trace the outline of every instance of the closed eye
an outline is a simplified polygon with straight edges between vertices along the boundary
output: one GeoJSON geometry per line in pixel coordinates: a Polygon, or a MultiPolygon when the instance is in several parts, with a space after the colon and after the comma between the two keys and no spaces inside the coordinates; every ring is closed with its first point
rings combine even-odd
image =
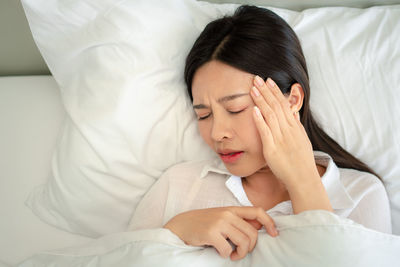
{"type": "Polygon", "coordinates": [[[198,121],[203,120],[209,117],[210,115],[211,114],[208,115],[203,117],[199,117],[198,120],[200,120],[198,121]]]}
{"type": "MultiPolygon", "coordinates": [[[[232,111],[227,111],[231,114],[237,114],[243,111],[244,111],[244,109],[239,111],[234,112],[232,111]]],[[[203,117],[199,117],[198,120],[203,120],[208,118],[211,114],[208,115],[203,117]]]]}
{"type": "Polygon", "coordinates": [[[235,112],[231,111],[227,111],[232,114],[237,114],[243,111],[244,110],[242,110],[235,112]]]}

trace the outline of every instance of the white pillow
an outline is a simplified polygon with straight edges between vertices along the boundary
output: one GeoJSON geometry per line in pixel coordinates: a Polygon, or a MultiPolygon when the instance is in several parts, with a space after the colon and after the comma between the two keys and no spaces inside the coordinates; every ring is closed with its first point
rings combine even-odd
{"type": "MultiPolygon", "coordinates": [[[[215,156],[198,134],[196,121],[183,80],[184,60],[195,40],[207,23],[236,9],[237,4],[214,4],[192,0],[166,1],[137,0],[133,1],[116,1],[22,0],[35,41],[61,90],[63,101],[69,117],[64,126],[53,159],[53,176],[47,183],[33,191],[26,203],[44,221],[67,231],[93,237],[125,230],[136,205],[152,184],[168,167],[183,161],[205,159],[215,156]]],[[[395,233],[400,233],[400,143],[396,138],[400,137],[399,101],[395,94],[399,84],[400,70],[399,26],[400,6],[364,9],[340,8],[319,8],[298,12],[270,7],[293,27],[301,39],[311,78],[311,106],[324,127],[339,143],[368,164],[383,177],[391,198],[395,233]]]]}

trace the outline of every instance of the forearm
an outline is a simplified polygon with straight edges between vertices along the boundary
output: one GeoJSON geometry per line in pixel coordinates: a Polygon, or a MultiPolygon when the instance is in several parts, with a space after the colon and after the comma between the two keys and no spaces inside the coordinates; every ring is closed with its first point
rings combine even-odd
{"type": "Polygon", "coordinates": [[[292,204],[294,215],[304,211],[309,210],[315,210],[320,209],[324,210],[333,211],[332,207],[329,200],[327,193],[321,181],[320,177],[317,173],[312,176],[302,180],[300,184],[299,181],[291,183],[286,184],[292,204]]]}

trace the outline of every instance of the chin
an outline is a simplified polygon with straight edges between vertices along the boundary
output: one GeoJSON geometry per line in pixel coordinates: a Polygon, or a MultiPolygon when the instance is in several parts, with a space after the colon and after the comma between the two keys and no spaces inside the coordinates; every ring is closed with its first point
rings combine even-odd
{"type": "Polygon", "coordinates": [[[257,172],[262,171],[269,170],[269,168],[262,154],[258,153],[249,153],[247,150],[236,162],[232,163],[227,163],[223,162],[227,170],[233,175],[241,177],[247,177],[252,175],[257,172]]]}
{"type": "Polygon", "coordinates": [[[233,175],[241,177],[245,177],[249,176],[253,174],[259,170],[259,168],[252,168],[248,166],[242,166],[245,164],[234,165],[236,166],[231,165],[227,166],[229,165],[225,164],[226,167],[229,172],[233,175]]]}

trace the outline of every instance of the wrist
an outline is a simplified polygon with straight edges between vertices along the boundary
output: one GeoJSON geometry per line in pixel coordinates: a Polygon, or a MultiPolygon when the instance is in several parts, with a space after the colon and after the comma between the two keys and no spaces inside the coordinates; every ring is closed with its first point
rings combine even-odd
{"type": "Polygon", "coordinates": [[[323,185],[320,177],[318,173],[308,176],[308,179],[302,179],[298,178],[296,184],[295,182],[289,183],[286,185],[292,204],[294,214],[297,214],[303,211],[308,210],[314,210],[321,209],[331,211],[333,211],[332,207],[329,200],[327,193],[323,185]]]}
{"type": "Polygon", "coordinates": [[[291,191],[295,192],[296,191],[300,191],[304,190],[308,188],[312,188],[318,186],[322,183],[321,178],[317,170],[310,172],[307,173],[303,172],[298,172],[290,178],[286,179],[284,183],[290,194],[291,191]]]}

